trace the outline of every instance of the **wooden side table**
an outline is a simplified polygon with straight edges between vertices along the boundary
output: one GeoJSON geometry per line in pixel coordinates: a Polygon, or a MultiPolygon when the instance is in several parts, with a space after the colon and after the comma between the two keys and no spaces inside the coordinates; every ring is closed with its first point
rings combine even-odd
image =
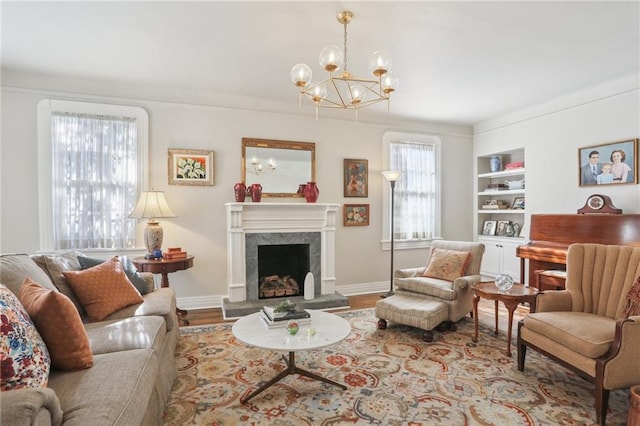
{"type": "MultiPolygon", "coordinates": [[[[188,269],[193,266],[194,259],[194,255],[189,255],[185,258],[181,259],[171,259],[173,260],[161,259],[157,260],[153,259],[146,259],[143,257],[139,257],[132,259],[133,263],[140,272],[148,272],[154,274],[162,274],[161,287],[170,287],[169,283],[168,274],[179,271],[188,269]]],[[[188,311],[176,307],[176,311],[178,318],[182,325],[189,325],[189,321],[183,317],[187,316],[188,311]]]]}
{"type": "Polygon", "coordinates": [[[506,291],[500,291],[493,281],[473,284],[471,288],[474,292],[473,303],[473,309],[475,328],[474,342],[478,341],[478,329],[479,325],[478,312],[478,303],[481,297],[486,299],[495,301],[495,334],[498,334],[498,302],[502,301],[508,311],[507,348],[506,355],[511,357],[511,342],[513,315],[516,308],[520,303],[529,302],[531,311],[535,311],[536,296],[539,291],[533,287],[527,287],[519,283],[515,283],[511,289],[506,291]]]}

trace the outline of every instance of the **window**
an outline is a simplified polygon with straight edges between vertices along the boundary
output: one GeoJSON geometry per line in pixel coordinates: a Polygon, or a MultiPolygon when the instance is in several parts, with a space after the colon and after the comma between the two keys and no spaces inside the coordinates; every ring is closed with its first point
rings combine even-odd
{"type": "MultiPolygon", "coordinates": [[[[422,135],[388,132],[384,134],[383,143],[384,150],[383,161],[388,170],[401,170],[401,176],[395,185],[394,194],[394,248],[407,248],[428,247],[430,240],[440,236],[440,169],[439,165],[440,149],[440,140],[436,137],[422,135]]],[[[385,180],[383,201],[384,207],[383,248],[387,248],[391,230],[390,223],[390,185],[385,180]]]]}
{"type": "Polygon", "coordinates": [[[76,102],[45,100],[38,105],[39,140],[38,155],[40,176],[39,181],[41,250],[77,249],[119,249],[136,247],[136,221],[127,217],[134,207],[141,189],[146,187],[146,160],[148,140],[148,116],[142,108],[76,102]]]}

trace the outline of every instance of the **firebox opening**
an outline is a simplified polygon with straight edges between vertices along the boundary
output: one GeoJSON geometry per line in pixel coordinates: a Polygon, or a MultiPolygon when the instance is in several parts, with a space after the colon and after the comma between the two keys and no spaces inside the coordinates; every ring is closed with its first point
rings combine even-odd
{"type": "Polygon", "coordinates": [[[258,255],[259,299],[267,298],[296,296],[303,293],[304,278],[310,270],[310,255],[309,244],[285,244],[281,245],[258,245],[258,255]]]}

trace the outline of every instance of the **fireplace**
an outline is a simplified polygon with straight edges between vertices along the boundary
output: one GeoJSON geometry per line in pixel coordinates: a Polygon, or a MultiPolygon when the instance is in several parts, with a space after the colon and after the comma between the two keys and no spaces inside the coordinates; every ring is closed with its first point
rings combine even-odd
{"type": "Polygon", "coordinates": [[[304,294],[302,288],[306,274],[310,271],[309,266],[309,244],[276,244],[274,245],[264,245],[258,247],[258,298],[263,299],[294,296],[304,294]]]}
{"type": "Polygon", "coordinates": [[[224,318],[232,318],[258,311],[265,304],[276,305],[277,299],[267,304],[268,299],[260,296],[260,276],[282,280],[287,276],[293,276],[299,287],[298,296],[287,295],[298,305],[311,309],[328,309],[348,306],[348,300],[343,296],[335,292],[335,243],[336,221],[339,205],[318,203],[264,203],[227,203],[227,275],[228,297],[223,298],[222,305],[224,318]],[[280,266],[275,270],[270,267],[263,271],[258,261],[262,250],[274,250],[276,259],[284,258],[284,266],[280,266]],[[313,300],[303,299],[304,278],[309,271],[314,276],[314,291],[313,300]],[[278,246],[294,246],[308,252],[308,259],[278,246]]]}

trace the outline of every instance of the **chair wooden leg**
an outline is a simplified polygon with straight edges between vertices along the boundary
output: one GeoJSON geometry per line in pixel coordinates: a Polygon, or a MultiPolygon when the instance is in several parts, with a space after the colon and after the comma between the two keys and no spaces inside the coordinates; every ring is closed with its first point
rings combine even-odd
{"type": "Polygon", "coordinates": [[[596,420],[598,425],[605,426],[606,422],[606,416],[608,408],[609,390],[604,389],[603,382],[603,377],[601,376],[596,378],[595,397],[596,420]]]}
{"type": "Polygon", "coordinates": [[[423,340],[426,342],[431,342],[434,340],[433,335],[433,331],[427,330],[425,330],[423,336],[423,340]]]}
{"type": "Polygon", "coordinates": [[[517,349],[517,367],[519,371],[524,371],[524,367],[526,352],[527,347],[522,340],[520,334],[520,328],[524,325],[521,320],[518,325],[517,349]]]}

